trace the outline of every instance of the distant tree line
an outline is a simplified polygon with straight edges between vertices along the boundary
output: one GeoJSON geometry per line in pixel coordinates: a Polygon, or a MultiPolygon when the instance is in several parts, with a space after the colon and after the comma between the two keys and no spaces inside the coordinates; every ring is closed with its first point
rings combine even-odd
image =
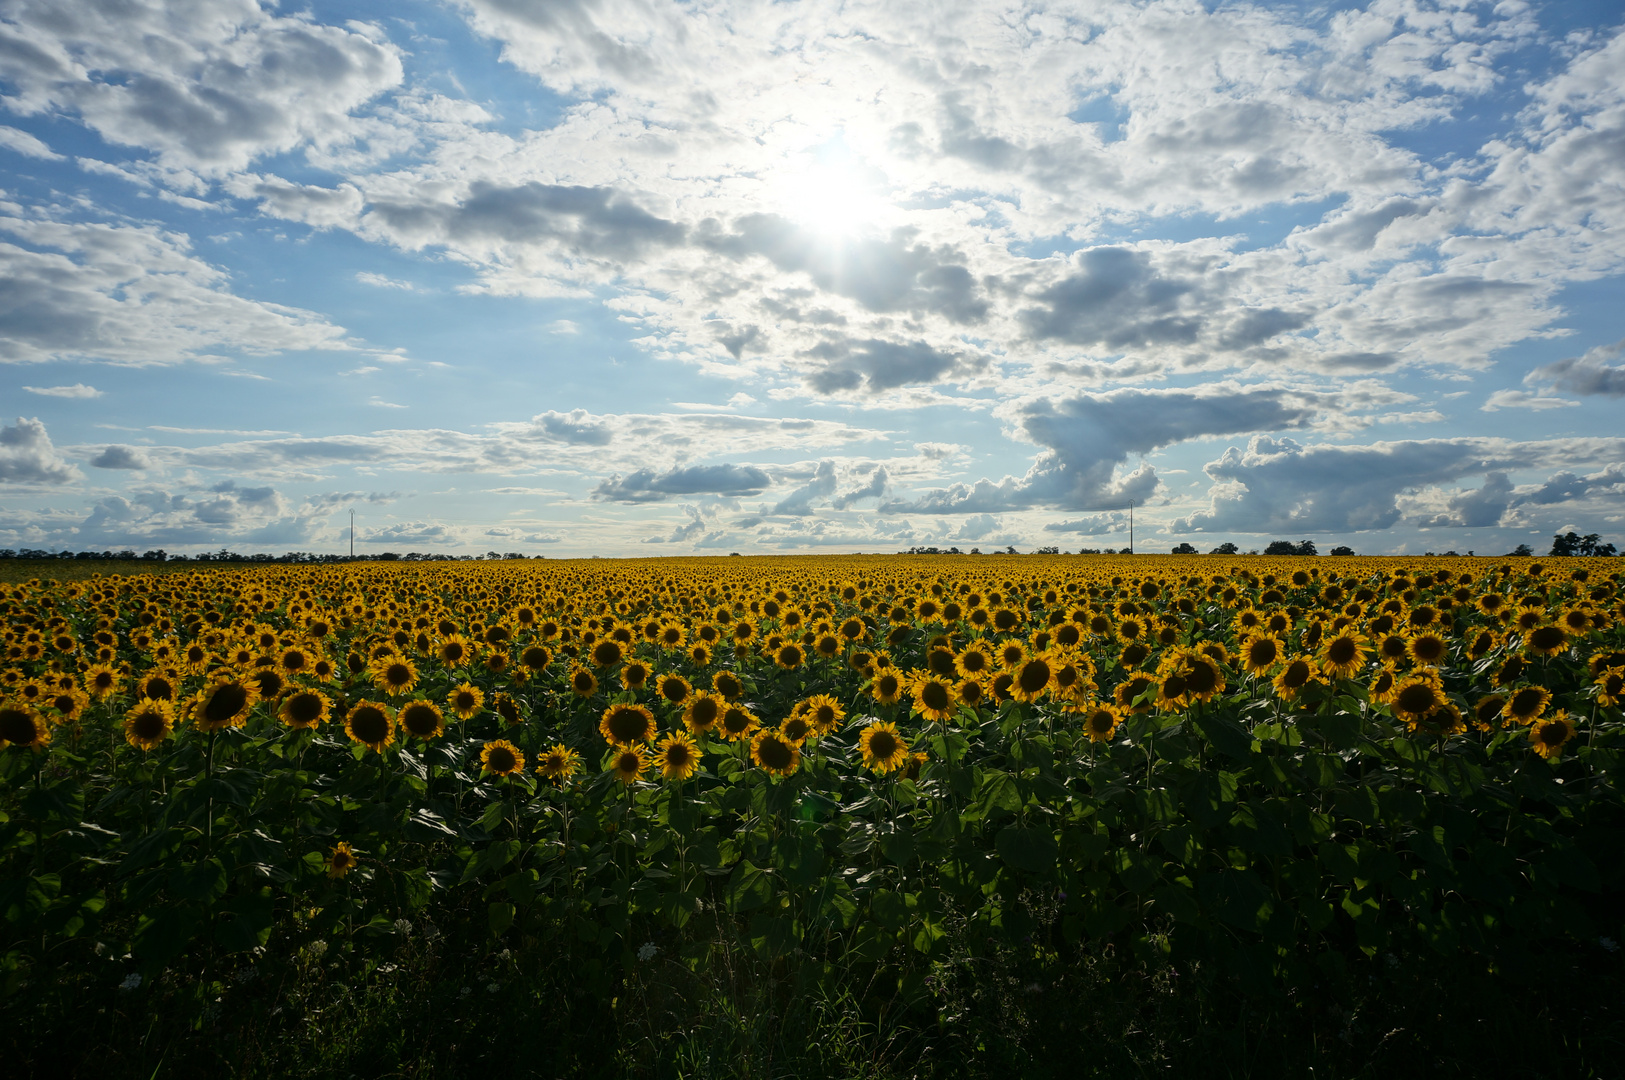
{"type": "Polygon", "coordinates": [[[330,564],[366,561],[396,561],[421,562],[492,560],[513,560],[544,557],[511,552],[504,554],[490,551],[484,556],[410,552],[406,553],[387,552],[361,555],[331,554],[292,551],[279,556],[266,553],[246,555],[223,548],[217,552],[206,552],[193,555],[168,553],[161,549],[149,550],[139,555],[131,549],[119,551],[50,551],[42,549],[8,549],[0,549],[0,559],[107,561],[233,563],[278,564],[330,564]]]}

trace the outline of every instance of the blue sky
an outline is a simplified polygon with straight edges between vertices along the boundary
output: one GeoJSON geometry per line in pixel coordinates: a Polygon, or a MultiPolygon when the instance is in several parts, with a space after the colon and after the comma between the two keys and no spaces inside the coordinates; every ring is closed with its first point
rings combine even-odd
{"type": "Polygon", "coordinates": [[[557,556],[898,550],[913,546],[1122,547],[1131,499],[1139,550],[1307,539],[1369,553],[1503,551],[1571,529],[1625,543],[1625,40],[1616,3],[804,3],[569,0],[275,4],[241,0],[0,0],[0,547],[343,551],[355,509],[359,549],[557,556]]]}

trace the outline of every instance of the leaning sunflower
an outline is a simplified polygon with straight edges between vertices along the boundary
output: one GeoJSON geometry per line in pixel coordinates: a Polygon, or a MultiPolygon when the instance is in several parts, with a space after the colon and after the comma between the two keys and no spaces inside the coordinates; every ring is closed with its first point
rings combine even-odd
{"type": "Polygon", "coordinates": [[[799,769],[801,761],[800,751],[794,743],[777,730],[763,729],[756,733],[750,744],[751,762],[770,774],[781,777],[788,777],[799,769]]]}
{"type": "Polygon", "coordinates": [[[369,665],[368,670],[374,685],[391,696],[399,696],[410,692],[416,685],[418,678],[418,672],[412,661],[406,657],[388,655],[375,660],[369,665]]]}
{"type": "Polygon", "coordinates": [[[1424,717],[1447,704],[1442,685],[1437,675],[1430,672],[1425,672],[1406,677],[1393,689],[1390,704],[1395,714],[1409,722],[1424,717]]]}
{"type": "Polygon", "coordinates": [[[1604,669],[1595,679],[1597,701],[1605,707],[1619,706],[1625,699],[1625,667],[1610,667],[1604,669]]]}
{"type": "Polygon", "coordinates": [[[1084,731],[1092,742],[1105,742],[1111,739],[1124,718],[1120,709],[1110,704],[1099,702],[1088,704],[1080,710],[1084,731]]]}
{"type": "Polygon", "coordinates": [[[126,712],[123,722],[123,731],[127,744],[144,751],[156,749],[162,742],[173,734],[175,722],[175,712],[173,703],[164,699],[155,700],[143,698],[126,712]]]}
{"type": "Polygon", "coordinates": [[[45,723],[45,718],[28,706],[18,702],[0,702],[0,745],[23,745],[38,750],[50,741],[50,724],[45,723]]]}
{"type": "Polygon", "coordinates": [[[1033,702],[1048,690],[1053,676],[1054,669],[1049,659],[1044,656],[1030,656],[1008,670],[1013,677],[1010,689],[1010,695],[1020,702],[1033,702]]]}
{"type": "Polygon", "coordinates": [[[1551,700],[1550,691],[1540,686],[1529,685],[1516,688],[1508,694],[1504,711],[1507,718],[1526,725],[1532,724],[1541,717],[1551,700]]]}
{"type": "Polygon", "coordinates": [[[611,765],[611,771],[617,781],[625,786],[629,786],[636,782],[648,768],[650,763],[646,747],[640,743],[619,748],[615,753],[611,765]]]}
{"type": "Polygon", "coordinates": [[[902,766],[908,757],[909,746],[894,724],[880,720],[865,727],[859,737],[858,748],[863,758],[864,765],[878,774],[884,774],[902,766]]]}
{"type": "Polygon", "coordinates": [[[358,861],[349,842],[340,842],[333,848],[325,862],[328,876],[335,879],[343,877],[358,865],[358,861]]]}
{"type": "Polygon", "coordinates": [[[557,784],[562,784],[572,778],[580,768],[580,756],[576,751],[561,744],[556,744],[543,753],[538,762],[536,772],[557,784]]]}
{"type": "Polygon", "coordinates": [[[577,696],[583,698],[590,698],[598,691],[598,682],[592,671],[586,667],[575,666],[570,673],[570,685],[573,693],[577,696]]]}
{"type": "Polygon", "coordinates": [[[945,675],[939,675],[926,670],[914,672],[909,684],[909,692],[914,701],[913,712],[932,722],[941,722],[952,718],[956,706],[953,679],[945,675]]]}
{"type": "Polygon", "coordinates": [[[816,694],[804,701],[804,713],[814,736],[823,737],[835,731],[846,716],[845,711],[835,699],[827,694],[816,694]]]}
{"type": "Polygon", "coordinates": [[[511,776],[524,770],[526,762],[523,752],[507,740],[499,739],[488,741],[483,745],[480,756],[482,775],[492,775],[502,777],[511,776]]]}
{"type": "Polygon", "coordinates": [[[218,675],[210,684],[195,695],[191,702],[190,713],[194,725],[201,731],[210,732],[243,725],[258,696],[255,682],[232,675],[218,675]]]}
{"type": "Polygon", "coordinates": [[[654,760],[666,780],[688,780],[699,770],[700,758],[698,747],[687,733],[677,732],[665,736],[656,747],[654,760]]]}
{"type": "Polygon", "coordinates": [[[721,736],[730,741],[737,741],[750,738],[759,725],[758,717],[741,705],[731,704],[724,709],[718,725],[721,736]]]}
{"type": "Polygon", "coordinates": [[[1576,736],[1577,730],[1565,712],[1558,712],[1551,717],[1534,723],[1529,730],[1529,738],[1534,750],[1547,760],[1556,760],[1560,758],[1565,745],[1576,736]]]}

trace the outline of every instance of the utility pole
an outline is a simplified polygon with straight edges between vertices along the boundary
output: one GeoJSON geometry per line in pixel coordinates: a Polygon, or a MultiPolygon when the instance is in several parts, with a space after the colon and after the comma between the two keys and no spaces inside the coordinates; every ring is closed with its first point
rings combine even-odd
{"type": "MultiPolygon", "coordinates": [[[[350,557],[354,559],[355,523],[355,513],[353,509],[350,512],[351,519],[350,540],[350,557]]],[[[1132,533],[1131,535],[1131,546],[1132,544],[1132,533]]]]}
{"type": "Polygon", "coordinates": [[[1129,552],[1132,556],[1134,552],[1134,533],[1133,516],[1134,502],[1131,498],[1128,502],[1129,516],[1129,531],[1130,535],[1129,552]]]}

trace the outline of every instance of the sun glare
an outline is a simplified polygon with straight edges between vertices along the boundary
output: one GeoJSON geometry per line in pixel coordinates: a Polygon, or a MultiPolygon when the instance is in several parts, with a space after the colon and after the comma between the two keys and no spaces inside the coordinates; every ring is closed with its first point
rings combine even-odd
{"type": "Polygon", "coordinates": [[[846,236],[861,232],[881,219],[885,203],[862,168],[850,159],[840,160],[816,160],[784,183],[781,200],[786,215],[808,230],[831,236],[846,236]]]}

